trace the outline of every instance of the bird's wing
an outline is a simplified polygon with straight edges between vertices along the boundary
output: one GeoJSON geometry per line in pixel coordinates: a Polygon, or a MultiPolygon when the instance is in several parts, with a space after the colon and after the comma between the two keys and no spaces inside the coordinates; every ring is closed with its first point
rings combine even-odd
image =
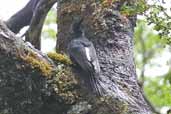
{"type": "Polygon", "coordinates": [[[90,43],[91,45],[89,48],[90,52],[89,50],[89,55],[91,59],[92,64],[94,68],[95,73],[100,73],[100,67],[97,55],[96,56],[96,51],[92,43],[90,43]]]}
{"type": "Polygon", "coordinates": [[[87,77],[87,79],[90,81],[88,82],[90,85],[92,90],[96,93],[100,95],[104,94],[103,93],[103,91],[101,87],[98,82],[98,78],[100,74],[100,67],[96,53],[96,51],[93,45],[90,41],[80,41],[76,40],[78,41],[74,41],[69,44],[68,48],[68,52],[71,58],[75,60],[73,61],[76,61],[83,70],[89,74],[87,77]]]}
{"type": "Polygon", "coordinates": [[[92,72],[93,68],[92,70],[93,67],[90,62],[89,60],[90,58],[89,57],[91,56],[87,55],[90,53],[87,54],[87,48],[83,47],[85,46],[83,45],[79,42],[75,42],[78,44],[76,46],[75,43],[70,43],[70,45],[68,47],[68,52],[71,58],[75,60],[73,61],[76,61],[84,71],[92,72]]]}

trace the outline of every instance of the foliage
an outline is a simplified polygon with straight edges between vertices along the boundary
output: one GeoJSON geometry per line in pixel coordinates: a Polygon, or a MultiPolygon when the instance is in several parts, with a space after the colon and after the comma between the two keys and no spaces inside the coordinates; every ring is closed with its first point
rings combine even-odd
{"type": "Polygon", "coordinates": [[[121,9],[121,13],[125,15],[132,16],[130,15],[140,14],[144,12],[148,7],[148,6],[145,0],[134,0],[132,1],[125,1],[122,6],[121,9]]]}
{"type": "Polygon", "coordinates": [[[169,71],[165,76],[165,83],[167,83],[171,84],[171,71],[169,71]]]}
{"type": "Polygon", "coordinates": [[[41,48],[43,52],[45,52],[54,51],[55,49],[55,43],[56,45],[55,41],[56,43],[57,31],[56,16],[56,8],[53,7],[49,12],[45,21],[43,28],[42,37],[41,48]]]}
{"type": "Polygon", "coordinates": [[[171,44],[171,30],[170,32],[171,26],[171,16],[169,15],[170,9],[171,7],[166,4],[170,4],[170,1],[163,0],[161,3],[160,0],[153,0],[153,3],[149,5],[149,9],[145,14],[145,15],[147,18],[149,24],[153,24],[155,27],[153,28],[157,31],[158,31],[159,34],[162,39],[166,39],[168,44],[171,44]]]}
{"type": "Polygon", "coordinates": [[[121,13],[127,16],[130,16],[143,13],[148,7],[148,6],[145,0],[100,0],[101,4],[103,4],[105,6],[111,6],[113,2],[115,5],[115,2],[120,2],[120,4],[122,4],[120,9],[121,13]]]}
{"type": "Polygon", "coordinates": [[[153,65],[154,66],[155,66],[159,63],[153,64],[152,65],[150,61],[159,56],[159,54],[160,54],[165,51],[165,48],[166,42],[164,39],[160,39],[159,35],[158,34],[154,32],[153,27],[149,27],[147,24],[147,21],[143,20],[138,20],[137,22],[137,26],[135,29],[135,52],[136,64],[137,68],[141,70],[141,74],[140,75],[142,80],[142,76],[144,76],[146,78],[142,81],[144,81],[144,89],[147,96],[152,103],[154,105],[158,107],[165,106],[170,106],[171,104],[171,93],[170,95],[171,87],[170,83],[171,77],[171,72],[169,72],[165,75],[161,77],[150,78],[156,76],[154,75],[146,76],[145,71],[150,69],[145,69],[145,66],[149,65],[151,69],[153,65]]]}
{"type": "Polygon", "coordinates": [[[57,22],[56,21],[56,16],[55,18],[56,14],[56,9],[54,8],[52,8],[48,14],[47,18],[45,22],[45,24],[49,24],[57,22]]]}
{"type": "Polygon", "coordinates": [[[54,8],[52,8],[49,12],[45,21],[44,28],[43,26],[43,30],[42,34],[43,32],[43,37],[46,38],[56,38],[56,28],[57,30],[56,21],[56,9],[54,8]]]}
{"type": "Polygon", "coordinates": [[[162,52],[160,51],[163,51],[164,47],[163,49],[165,43],[164,42],[164,41],[160,39],[158,35],[154,33],[154,30],[152,28],[148,27],[147,22],[143,20],[138,20],[137,23],[137,27],[135,29],[135,35],[134,33],[135,39],[135,43],[136,47],[135,45],[136,62],[138,68],[142,69],[142,67],[143,67],[148,63],[149,63],[150,60],[158,54],[162,52]]]}
{"type": "Polygon", "coordinates": [[[145,92],[149,99],[154,105],[159,107],[166,106],[171,106],[171,93],[170,95],[171,89],[171,85],[167,83],[166,84],[163,77],[159,77],[157,78],[148,78],[145,85],[145,92]]]}

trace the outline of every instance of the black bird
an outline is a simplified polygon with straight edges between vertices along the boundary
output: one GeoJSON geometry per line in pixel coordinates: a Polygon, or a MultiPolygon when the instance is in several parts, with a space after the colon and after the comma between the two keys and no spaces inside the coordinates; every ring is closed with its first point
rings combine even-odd
{"type": "Polygon", "coordinates": [[[92,42],[85,37],[84,32],[81,27],[81,24],[83,20],[82,18],[81,20],[72,24],[72,39],[68,45],[68,53],[72,61],[79,65],[83,71],[86,75],[87,76],[83,78],[86,79],[89,81],[91,89],[98,95],[101,95],[102,93],[102,91],[98,82],[100,74],[100,67],[98,59],[96,53],[96,51],[92,42]]]}

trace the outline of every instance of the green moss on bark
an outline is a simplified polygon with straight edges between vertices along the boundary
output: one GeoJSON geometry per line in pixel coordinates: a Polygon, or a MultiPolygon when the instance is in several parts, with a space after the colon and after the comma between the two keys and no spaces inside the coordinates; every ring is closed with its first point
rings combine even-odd
{"type": "Polygon", "coordinates": [[[28,52],[28,53],[25,57],[21,57],[25,62],[29,64],[31,68],[35,70],[40,70],[38,71],[42,72],[42,75],[50,77],[52,73],[53,68],[52,67],[50,64],[38,58],[36,54],[33,52],[28,52]]]}
{"type": "Polygon", "coordinates": [[[50,58],[56,63],[62,63],[66,65],[71,65],[72,63],[68,56],[67,56],[63,54],[55,53],[50,52],[47,54],[49,58],[50,58]]]}

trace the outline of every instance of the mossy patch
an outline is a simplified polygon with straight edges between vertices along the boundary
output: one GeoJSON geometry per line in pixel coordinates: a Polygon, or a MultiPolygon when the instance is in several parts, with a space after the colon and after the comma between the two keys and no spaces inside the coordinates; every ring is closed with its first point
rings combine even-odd
{"type": "Polygon", "coordinates": [[[126,16],[130,16],[134,15],[141,14],[148,9],[148,6],[145,0],[134,0],[132,1],[125,1],[121,7],[120,10],[121,14],[125,15],[126,16]]]}
{"type": "Polygon", "coordinates": [[[144,11],[148,9],[148,6],[146,1],[144,0],[101,0],[101,2],[102,6],[107,7],[113,6],[111,5],[116,3],[114,2],[118,3],[116,2],[120,2],[121,6],[120,4],[121,7],[120,8],[121,15],[122,14],[126,16],[130,16],[143,13],[144,11]]]}
{"type": "Polygon", "coordinates": [[[79,97],[79,95],[77,91],[79,87],[78,86],[78,82],[75,78],[74,75],[69,67],[65,67],[63,68],[58,70],[56,74],[56,75],[53,80],[54,82],[53,87],[55,91],[59,97],[58,101],[59,100],[61,102],[63,102],[64,100],[65,104],[72,104],[76,102],[79,97]]]}
{"type": "Polygon", "coordinates": [[[38,58],[36,54],[33,52],[28,52],[28,54],[24,57],[21,58],[28,63],[31,67],[33,69],[37,69],[41,72],[43,72],[41,73],[45,76],[51,76],[52,70],[53,70],[52,66],[48,63],[38,58]]]}
{"type": "Polygon", "coordinates": [[[55,53],[50,52],[47,54],[49,58],[50,58],[56,63],[62,63],[66,65],[71,65],[72,63],[68,56],[67,56],[63,54],[55,53]]]}
{"type": "Polygon", "coordinates": [[[113,3],[119,0],[102,0],[101,3],[103,6],[107,7],[112,6],[113,3]]]}

